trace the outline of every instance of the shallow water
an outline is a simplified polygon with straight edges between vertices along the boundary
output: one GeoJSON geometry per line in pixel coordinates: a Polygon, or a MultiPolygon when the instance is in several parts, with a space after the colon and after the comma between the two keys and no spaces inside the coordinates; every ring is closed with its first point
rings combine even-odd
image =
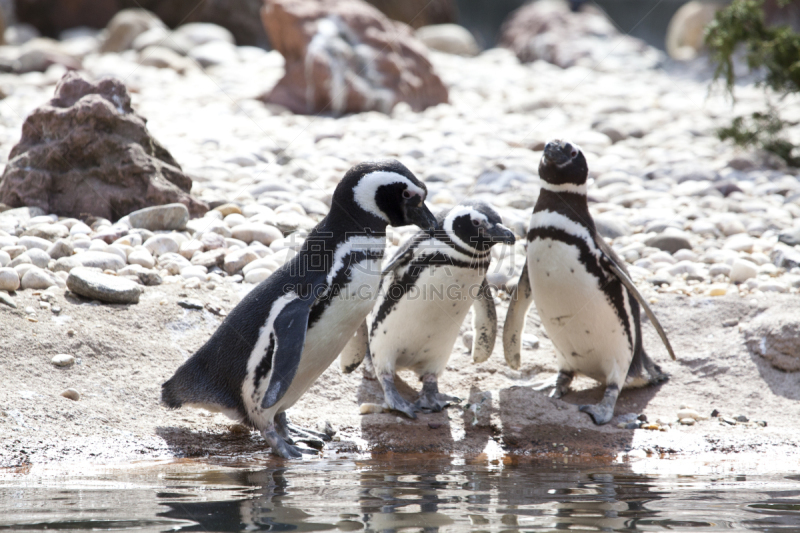
{"type": "Polygon", "coordinates": [[[633,531],[755,529],[763,531],[800,531],[800,475],[759,475],[705,474],[639,473],[629,464],[565,464],[558,460],[508,460],[464,459],[418,455],[360,459],[331,459],[294,463],[270,461],[240,465],[188,461],[103,470],[78,468],[56,474],[0,472],[0,530],[38,530],[249,531],[258,530],[281,531],[473,531],[477,532],[550,530],[633,531]]]}

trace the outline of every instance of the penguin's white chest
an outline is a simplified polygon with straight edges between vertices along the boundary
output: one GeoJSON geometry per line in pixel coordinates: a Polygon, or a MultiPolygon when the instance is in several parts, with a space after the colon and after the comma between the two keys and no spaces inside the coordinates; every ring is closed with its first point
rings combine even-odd
{"type": "Polygon", "coordinates": [[[398,301],[388,315],[379,322],[370,337],[370,350],[376,372],[391,372],[397,369],[410,369],[420,374],[440,374],[445,368],[465,317],[479,292],[485,271],[472,268],[465,268],[448,265],[436,265],[425,268],[403,298],[398,301]]]}
{"type": "Polygon", "coordinates": [[[381,277],[381,260],[365,260],[353,266],[351,270],[351,279],[331,301],[315,324],[308,329],[301,359],[295,377],[285,395],[278,404],[280,408],[275,412],[280,412],[293,405],[300,397],[332,363],[355,333],[370,311],[379,292],[381,277]]]}
{"type": "MultiPolygon", "coordinates": [[[[633,356],[632,347],[624,324],[612,302],[601,287],[604,282],[588,271],[581,259],[580,248],[557,239],[537,238],[528,243],[528,269],[534,301],[544,328],[557,350],[559,369],[579,372],[603,383],[616,383],[622,386],[633,356]]],[[[627,296],[624,300],[627,306],[627,296]]]]}

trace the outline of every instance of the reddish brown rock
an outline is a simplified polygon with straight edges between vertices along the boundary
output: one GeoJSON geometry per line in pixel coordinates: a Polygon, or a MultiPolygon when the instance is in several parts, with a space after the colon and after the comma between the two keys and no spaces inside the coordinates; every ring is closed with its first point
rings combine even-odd
{"type": "Polygon", "coordinates": [[[415,112],[449,100],[447,90],[426,57],[426,49],[413,35],[409,26],[391,20],[362,0],[266,0],[261,16],[273,47],[286,58],[286,74],[270,92],[262,97],[265,101],[282,105],[297,113],[338,115],[373,110],[388,112],[399,102],[407,102],[415,112]]]}
{"type": "Polygon", "coordinates": [[[502,27],[500,45],[511,49],[523,63],[543,60],[565,68],[580,65],[601,70],[614,70],[620,67],[637,68],[654,67],[662,58],[660,53],[650,47],[643,41],[620,33],[602,12],[590,5],[584,5],[580,12],[573,12],[564,0],[542,0],[525,5],[512,13],[502,27]]]}
{"type": "Polygon", "coordinates": [[[225,27],[233,33],[238,45],[267,46],[266,34],[259,18],[262,0],[49,0],[16,0],[16,5],[18,21],[33,24],[44,36],[57,37],[63,30],[79,26],[86,26],[99,29],[105,27],[116,13],[124,9],[141,8],[153,12],[168,26],[173,28],[189,22],[210,22],[225,27]]]}
{"type": "Polygon", "coordinates": [[[189,195],[192,182],[165,148],[149,134],[144,119],[134,112],[125,86],[118,80],[105,78],[93,84],[74,72],[68,72],[59,83],[52,100],[34,111],[24,122],[21,141],[12,148],[7,166],[0,181],[0,201],[12,207],[36,206],[48,213],[77,217],[88,214],[116,220],[133,211],[150,206],[179,202],[185,205],[194,216],[207,212],[207,206],[189,195]]]}

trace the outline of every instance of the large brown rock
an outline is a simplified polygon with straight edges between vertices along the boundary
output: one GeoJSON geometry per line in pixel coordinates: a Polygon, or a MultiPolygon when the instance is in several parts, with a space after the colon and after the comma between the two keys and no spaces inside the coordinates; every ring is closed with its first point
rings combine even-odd
{"type": "Polygon", "coordinates": [[[513,12],[502,26],[500,45],[511,49],[523,63],[543,60],[565,68],[577,65],[603,70],[615,70],[621,67],[636,69],[656,66],[662,58],[662,54],[649,46],[643,41],[620,33],[603,13],[591,5],[584,5],[580,12],[572,12],[567,2],[560,0],[541,0],[526,5],[513,12]]]}
{"type": "Polygon", "coordinates": [[[362,0],[265,0],[262,18],[273,48],[279,51],[286,60],[286,74],[271,91],[263,97],[265,101],[282,105],[297,113],[338,115],[373,110],[388,112],[399,102],[407,102],[415,112],[448,101],[448,91],[426,57],[426,49],[413,35],[409,26],[391,20],[362,0]]]}
{"type": "Polygon", "coordinates": [[[207,206],[189,195],[192,182],[165,148],[149,134],[145,119],[133,112],[130,98],[124,85],[116,79],[103,79],[93,84],[74,72],[68,72],[59,83],[52,100],[34,111],[24,122],[21,141],[12,148],[7,166],[0,181],[0,201],[12,207],[35,206],[49,213],[75,217],[88,214],[116,220],[131,212],[145,207],[178,202],[184,204],[194,216],[207,212],[207,206]]]}
{"type": "Polygon", "coordinates": [[[262,0],[48,0],[15,0],[18,20],[34,25],[44,36],[57,37],[63,30],[79,26],[86,26],[99,29],[105,27],[116,13],[124,9],[139,8],[146,9],[154,13],[168,26],[173,28],[191,22],[211,22],[224,27],[232,32],[238,45],[267,46],[267,38],[259,17],[262,0]]]}

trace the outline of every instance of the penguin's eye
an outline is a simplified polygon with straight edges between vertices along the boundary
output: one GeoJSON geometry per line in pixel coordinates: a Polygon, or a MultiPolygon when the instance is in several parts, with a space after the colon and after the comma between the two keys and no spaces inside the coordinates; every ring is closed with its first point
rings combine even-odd
{"type": "Polygon", "coordinates": [[[577,151],[573,149],[571,153],[571,157],[574,158],[577,156],[577,151]]]}
{"type": "Polygon", "coordinates": [[[402,194],[403,198],[408,199],[409,199],[414,195],[407,189],[405,190],[404,190],[402,194]]]}
{"type": "Polygon", "coordinates": [[[473,221],[472,219],[472,224],[476,227],[480,226],[481,224],[481,222],[479,220],[475,219],[473,221]]]}

